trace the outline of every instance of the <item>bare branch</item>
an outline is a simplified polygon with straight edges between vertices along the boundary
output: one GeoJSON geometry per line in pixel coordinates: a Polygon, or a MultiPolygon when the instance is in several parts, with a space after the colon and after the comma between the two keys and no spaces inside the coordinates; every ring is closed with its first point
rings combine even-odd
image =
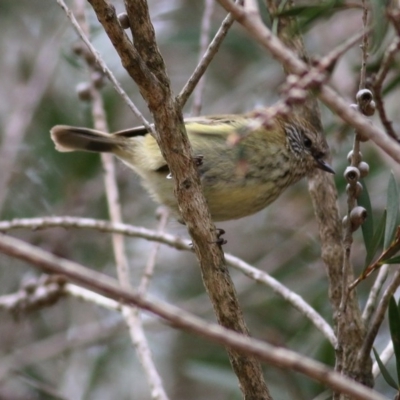
{"type": "MultiPolygon", "coordinates": [[[[138,310],[122,306],[122,313],[129,328],[132,343],[135,349],[146,376],[150,389],[152,399],[157,400],[168,400],[161,378],[154,363],[148,343],[146,339],[138,310]]],[[[115,160],[112,154],[101,154],[101,158],[103,166],[104,180],[107,202],[111,221],[115,223],[122,223],[122,215],[119,198],[119,193],[116,180],[115,171],[115,160]]],[[[112,243],[118,278],[121,286],[131,290],[129,266],[125,248],[124,236],[117,233],[112,233],[112,243]]],[[[102,96],[93,79],[96,66],[86,57],[88,69],[90,73],[92,91],[91,100],[93,120],[95,129],[105,132],[109,131],[107,124],[102,96]]],[[[80,24],[87,37],[89,37],[89,28],[85,16],[85,12],[86,0],[75,0],[77,15],[80,20],[80,24]]]]}
{"type": "MultiPolygon", "coordinates": [[[[154,243],[153,247],[150,253],[140,282],[139,289],[138,289],[140,294],[143,295],[145,294],[147,290],[152,276],[154,271],[154,269],[161,242],[156,242],[158,243],[154,243]]],[[[159,220],[157,231],[158,234],[162,234],[164,231],[168,221],[169,214],[169,210],[166,208],[161,206],[158,212],[159,220]]]]}
{"type": "Polygon", "coordinates": [[[62,277],[56,276],[50,276],[44,275],[36,279],[31,279],[21,284],[21,287],[18,291],[8,295],[0,296],[0,308],[17,316],[37,310],[46,307],[52,306],[62,298],[64,298],[66,282],[62,277]]]}
{"type": "Polygon", "coordinates": [[[229,13],[223,21],[220,27],[215,36],[209,45],[196,68],[191,76],[180,92],[176,99],[177,103],[182,107],[185,105],[189,97],[199,82],[201,78],[204,74],[211,62],[218,51],[223,41],[234,21],[234,19],[229,13]]]}
{"type": "Polygon", "coordinates": [[[399,141],[399,137],[393,128],[392,123],[388,118],[386,112],[383,99],[382,92],[382,88],[384,80],[385,79],[396,54],[400,51],[400,38],[397,36],[388,47],[386,50],[378,72],[373,80],[373,88],[376,105],[381,121],[388,135],[397,141],[399,141]]]}
{"type": "Polygon", "coordinates": [[[0,210],[6,198],[7,192],[7,186],[14,170],[14,165],[16,162],[20,146],[26,134],[35,112],[40,103],[51,80],[49,78],[54,72],[57,62],[57,58],[53,56],[54,44],[57,39],[58,33],[55,36],[45,42],[37,55],[36,59],[33,63],[32,72],[27,82],[21,83],[14,89],[15,93],[15,103],[12,107],[13,112],[7,117],[2,138],[0,152],[0,168],[3,172],[0,175],[0,210]]]}
{"type": "MultiPolygon", "coordinates": [[[[133,237],[139,237],[148,240],[154,241],[168,245],[179,250],[193,251],[188,241],[174,235],[152,231],[145,228],[137,227],[131,225],[111,223],[107,221],[96,220],[84,218],[68,217],[44,217],[46,218],[18,219],[10,221],[0,221],[0,231],[3,232],[10,230],[19,228],[42,229],[54,227],[75,228],[94,229],[103,232],[116,232],[133,237]]],[[[301,313],[308,318],[325,336],[335,348],[336,343],[336,339],[331,327],[315,310],[298,295],[283,285],[269,274],[254,267],[242,260],[230,254],[225,254],[226,262],[231,266],[237,269],[250,278],[258,282],[269,286],[273,291],[281,296],[291,304],[301,313]]]]}
{"type": "Polygon", "coordinates": [[[362,18],[364,34],[362,40],[361,48],[362,52],[362,57],[361,68],[360,79],[359,90],[365,89],[366,79],[366,71],[368,56],[369,45],[368,22],[369,14],[369,10],[367,6],[366,0],[362,0],[363,13],[362,18]]]}
{"type": "Polygon", "coordinates": [[[64,286],[63,290],[65,294],[72,296],[77,299],[111,310],[121,312],[123,306],[121,303],[82,287],[72,284],[68,283],[64,286]]]}
{"type": "MultiPolygon", "coordinates": [[[[25,367],[57,356],[65,352],[78,348],[107,340],[112,336],[125,331],[125,324],[118,318],[113,317],[106,320],[94,323],[87,324],[82,327],[69,329],[65,332],[55,334],[45,339],[23,347],[16,350],[10,354],[2,357],[0,364],[0,382],[6,378],[7,374],[16,369],[21,369],[25,367]]],[[[115,300],[108,299],[110,302],[115,300]]]]}
{"type": "Polygon", "coordinates": [[[358,357],[359,364],[362,365],[369,356],[375,339],[379,329],[384,319],[387,308],[389,304],[390,299],[400,285],[400,271],[398,270],[394,275],[392,281],[386,289],[380,301],[373,319],[369,327],[368,326],[368,331],[362,347],[360,350],[358,357]]]}
{"type": "MultiPolygon", "coordinates": [[[[214,0],[204,0],[205,7],[201,24],[200,43],[200,53],[199,64],[202,64],[203,55],[207,50],[209,42],[210,31],[211,25],[211,19],[213,14],[214,8],[214,0]]],[[[194,92],[194,97],[192,107],[192,115],[199,116],[201,111],[202,105],[202,97],[205,84],[205,77],[204,74],[200,80],[199,80],[194,92]]]]}
{"type": "Polygon", "coordinates": [[[257,282],[262,283],[270,287],[273,291],[281,296],[302,314],[308,318],[324,335],[330,342],[334,348],[337,346],[337,340],[333,331],[329,325],[319,313],[307,303],[306,303],[302,297],[287,288],[268,274],[248,264],[242,260],[226,253],[226,260],[231,266],[239,270],[249,277],[257,282]]]}
{"type": "Polygon", "coordinates": [[[127,305],[135,305],[159,316],[173,325],[204,337],[217,343],[223,344],[239,352],[249,354],[272,365],[297,371],[348,395],[357,400],[384,400],[385,398],[373,390],[365,387],[352,380],[332,371],[324,365],[306,357],[280,347],[276,347],[230,330],[218,325],[204,322],[200,319],[174,306],[141,296],[131,290],[121,288],[115,280],[95,271],[84,267],[76,263],[55,256],[34,246],[28,244],[18,239],[0,234],[0,251],[8,255],[28,262],[46,273],[54,273],[64,275],[72,282],[86,287],[108,297],[121,301],[127,305]]]}
{"type": "MultiPolygon", "coordinates": [[[[389,360],[390,360],[394,353],[393,343],[392,340],[389,340],[388,344],[379,356],[383,364],[386,365],[389,360]]],[[[377,362],[374,362],[373,369],[373,374],[374,378],[377,378],[381,372],[379,366],[377,362]]]]}
{"type": "Polygon", "coordinates": [[[86,45],[88,49],[95,59],[96,62],[101,68],[104,73],[108,78],[116,91],[121,97],[134,114],[135,116],[139,118],[148,131],[154,133],[154,127],[148,122],[135,105],[130,99],[117,80],[111,70],[109,69],[97,50],[93,46],[90,41],[88,37],[83,31],[80,26],[71,10],[67,6],[63,0],[57,0],[57,2],[65,12],[75,30],[79,36],[86,45]]]}
{"type": "MultiPolygon", "coordinates": [[[[117,17],[114,6],[105,0],[88,0],[119,55],[123,66],[134,80],[154,117],[156,132],[155,138],[174,178],[174,190],[182,217],[193,240],[193,246],[201,266],[203,281],[216,312],[219,323],[233,330],[247,335],[248,331],[238,301],[234,286],[225,262],[222,250],[218,243],[217,232],[211,218],[202,190],[198,172],[186,133],[180,105],[172,98],[172,94],[164,63],[155,41],[154,27],[151,22],[146,0],[125,1],[129,21],[134,40],[134,45],[123,30],[117,17]]],[[[254,359],[228,349],[228,354],[234,370],[239,380],[241,389],[246,396],[270,399],[264,380],[260,363],[254,359]]]]}
{"type": "Polygon", "coordinates": [[[362,317],[365,324],[365,326],[369,326],[372,317],[375,311],[378,300],[378,297],[387,278],[388,274],[389,266],[388,264],[384,264],[380,268],[376,279],[369,293],[368,299],[365,306],[362,317]]]}
{"type": "MultiPolygon", "coordinates": [[[[309,71],[309,67],[301,60],[275,36],[272,33],[264,24],[262,20],[258,17],[248,15],[242,7],[236,5],[229,0],[218,0],[227,11],[231,12],[238,22],[244,26],[248,32],[288,70],[297,75],[302,76],[309,71]]],[[[360,135],[365,139],[370,139],[374,142],[396,161],[400,163],[400,146],[398,145],[381,130],[371,124],[371,122],[359,113],[349,108],[347,102],[343,99],[331,88],[326,84],[323,83],[316,94],[332,111],[346,122],[355,128],[360,135]]]]}

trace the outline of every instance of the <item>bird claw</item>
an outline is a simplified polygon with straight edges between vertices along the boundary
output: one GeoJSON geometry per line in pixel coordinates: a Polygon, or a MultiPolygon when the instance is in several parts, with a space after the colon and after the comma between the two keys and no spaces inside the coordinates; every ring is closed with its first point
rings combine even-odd
{"type": "MultiPolygon", "coordinates": [[[[220,228],[216,228],[216,232],[217,240],[209,242],[211,244],[216,244],[220,246],[227,244],[227,240],[221,237],[221,236],[225,234],[225,230],[220,228]]],[[[192,249],[190,250],[194,250],[194,247],[192,241],[191,243],[190,241],[189,246],[192,249]]]]}
{"type": "Polygon", "coordinates": [[[220,228],[216,228],[216,232],[217,240],[210,243],[214,243],[219,245],[220,246],[227,244],[227,240],[221,237],[225,234],[225,230],[220,228]]]}
{"type": "Polygon", "coordinates": [[[227,244],[227,240],[223,238],[219,238],[215,241],[211,243],[214,243],[220,246],[227,244]]]}
{"type": "Polygon", "coordinates": [[[216,228],[217,236],[219,238],[227,232],[223,229],[221,228],[220,228],[216,228]]]}
{"type": "Polygon", "coordinates": [[[194,156],[193,159],[196,166],[197,167],[201,166],[202,164],[203,166],[203,162],[204,156],[202,155],[196,155],[198,156],[194,156]]]}

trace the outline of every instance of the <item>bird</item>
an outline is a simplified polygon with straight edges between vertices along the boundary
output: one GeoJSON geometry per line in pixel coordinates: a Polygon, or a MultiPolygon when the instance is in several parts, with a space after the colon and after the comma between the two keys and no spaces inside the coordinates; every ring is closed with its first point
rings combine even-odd
{"type": "MultiPolygon", "coordinates": [[[[194,156],[197,160],[197,166],[203,190],[212,218],[215,222],[242,218],[260,211],[276,200],[285,189],[311,173],[317,168],[330,173],[335,172],[327,162],[328,146],[321,128],[317,128],[298,112],[288,116],[277,115],[266,122],[260,117],[261,113],[257,110],[244,114],[229,114],[187,118],[184,122],[194,156]]],[[[111,134],[88,128],[58,125],[51,129],[51,137],[57,150],[62,152],[79,151],[112,153],[141,177],[144,186],[156,201],[169,207],[180,221],[179,207],[173,191],[173,177],[154,137],[142,126],[119,131],[111,134]]]]}

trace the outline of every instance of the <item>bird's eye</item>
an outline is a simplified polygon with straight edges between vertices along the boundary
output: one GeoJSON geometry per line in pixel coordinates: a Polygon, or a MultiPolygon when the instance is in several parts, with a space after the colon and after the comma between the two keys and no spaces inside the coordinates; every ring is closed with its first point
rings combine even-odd
{"type": "Polygon", "coordinates": [[[306,148],[310,148],[312,147],[312,143],[311,139],[309,139],[306,135],[303,140],[304,145],[306,148]]]}

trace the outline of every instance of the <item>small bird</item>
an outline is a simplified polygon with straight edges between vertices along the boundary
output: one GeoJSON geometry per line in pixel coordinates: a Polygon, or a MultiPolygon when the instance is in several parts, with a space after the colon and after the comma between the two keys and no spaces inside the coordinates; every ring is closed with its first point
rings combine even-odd
{"type": "MultiPolygon", "coordinates": [[[[335,172],[324,159],[329,149],[322,132],[318,131],[302,116],[294,113],[289,117],[276,116],[266,123],[260,118],[260,112],[255,111],[242,115],[220,115],[185,119],[185,125],[194,155],[198,161],[198,170],[204,193],[214,222],[241,218],[255,213],[272,203],[285,189],[310,173],[316,168],[332,173],[335,172]],[[232,138],[236,138],[236,144],[232,144],[232,138]]],[[[168,206],[179,219],[179,209],[173,190],[173,178],[155,140],[144,127],[138,127],[109,134],[86,128],[58,125],[51,129],[51,137],[58,151],[65,152],[74,151],[105,152],[114,154],[137,173],[142,178],[144,186],[155,200],[168,206]]]]}

